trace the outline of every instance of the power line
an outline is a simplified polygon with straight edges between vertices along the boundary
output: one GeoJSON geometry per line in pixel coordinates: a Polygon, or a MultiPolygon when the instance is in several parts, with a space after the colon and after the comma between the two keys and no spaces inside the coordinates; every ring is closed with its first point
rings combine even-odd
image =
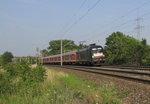
{"type": "MultiPolygon", "coordinates": [[[[130,14],[138,9],[142,8],[143,6],[149,4],[150,2],[150,0],[148,0],[148,1],[143,3],[143,4],[136,8],[128,12],[124,15],[119,17],[120,18],[115,19],[107,24],[103,26],[102,27],[102,28],[106,28],[115,22],[122,19],[130,14]]],[[[150,12],[146,13],[141,16],[146,16],[150,14],[150,12]]],[[[108,30],[107,28],[106,31],[99,33],[101,34],[105,34],[103,33],[108,32],[108,30]]],[[[130,19],[129,22],[131,21],[130,19]]],[[[123,23],[126,24],[128,23],[123,23]]],[[[118,27],[117,25],[116,27],[118,27]]],[[[112,28],[112,27],[111,26],[111,28],[112,28]]],[[[113,28],[114,28],[114,27],[113,26],[113,28]]],[[[93,32],[94,32],[94,31],[93,30],[93,32]]],[[[91,35],[91,37],[92,37],[92,36],[91,35]]]]}
{"type": "MultiPolygon", "coordinates": [[[[117,27],[121,27],[129,23],[130,23],[135,20],[135,19],[131,19],[133,20],[129,20],[119,25],[114,27],[114,28],[117,27]]],[[[140,16],[142,17],[140,19],[146,16],[150,15],[150,12],[149,12],[147,13],[146,13],[140,16]]],[[[139,20],[139,17],[138,18],[139,20]]],[[[137,20],[138,19],[136,19],[136,20],[137,20]]]]}
{"type": "MultiPolygon", "coordinates": [[[[86,16],[87,16],[90,11],[96,7],[101,0],[97,0],[94,4],[95,5],[93,5],[88,9],[86,13],[79,17],[77,21],[76,21],[71,25],[64,31],[64,35],[68,32],[79,22],[86,16]]],[[[103,25],[104,28],[108,26],[107,25],[109,25],[125,17],[133,12],[138,9],[143,7],[145,5],[149,3],[150,1],[144,3],[143,4],[136,8],[132,10],[127,13],[125,14],[127,15],[124,15],[114,20],[108,24],[104,26],[103,25]]],[[[121,26],[116,26],[119,27],[121,26]]],[[[126,22],[125,24],[127,24],[126,22]]]]}
{"type": "MultiPolygon", "coordinates": [[[[81,5],[78,10],[72,17],[69,21],[70,22],[73,17],[76,16],[76,15],[86,2],[88,0],[84,0],[84,1],[81,5]]],[[[61,67],[63,65],[63,61],[62,58],[63,60],[62,55],[62,47],[63,49],[62,45],[63,47],[62,40],[61,38],[61,67]]]]}
{"type": "MultiPolygon", "coordinates": [[[[150,4],[150,0],[148,0],[148,1],[143,3],[143,4],[136,8],[128,12],[124,15],[117,18],[107,24],[101,27],[104,28],[105,28],[109,26],[115,22],[120,20],[124,18],[130,14],[135,11],[137,11],[137,9],[139,9],[143,7],[143,6],[148,4],[149,2],[150,4]]],[[[146,13],[145,15],[147,15],[146,13]]]]}
{"type": "MultiPolygon", "coordinates": [[[[71,31],[71,28],[75,25],[82,19],[95,7],[101,0],[99,0],[90,8],[89,8],[87,12],[76,21],[64,32],[64,34],[68,32],[70,29],[71,31]]],[[[61,41],[61,67],[63,65],[62,58],[62,38],[61,41]]]]}
{"type": "MultiPolygon", "coordinates": [[[[67,28],[68,26],[71,21],[79,12],[88,0],[84,0],[81,4],[77,10],[70,18],[63,27],[62,32],[66,26],[67,28]]],[[[59,34],[61,32],[60,30],[59,34]]]]}
{"type": "MultiPolygon", "coordinates": [[[[133,24],[129,24],[131,25],[135,24],[131,22],[134,22],[135,20],[136,19],[132,19],[130,20],[129,20],[125,22],[115,26],[111,27],[108,29],[107,29],[100,33],[101,34],[107,34],[105,33],[109,31],[107,30],[112,30],[113,29],[122,27],[130,23],[131,23],[133,24]]],[[[146,12],[148,13],[143,13],[145,14],[141,15],[141,18],[145,17],[149,15],[150,15],[150,12],[146,12]]],[[[92,36],[93,38],[93,35],[91,36],[87,39],[91,39],[92,36]]],[[[98,35],[97,33],[96,35],[98,35]]]]}
{"type": "Polygon", "coordinates": [[[138,7],[128,12],[124,15],[112,21],[111,23],[115,22],[127,16],[131,13],[138,10],[139,9],[143,7],[143,6],[148,4],[149,2],[150,4],[150,1],[148,0],[148,1],[144,3],[138,7]]]}
{"type": "Polygon", "coordinates": [[[87,16],[89,12],[97,6],[102,0],[98,0],[87,10],[88,11],[84,13],[86,14],[84,14],[78,18],[79,19],[72,24],[65,30],[63,34],[65,34],[70,31],[73,27],[85,17],[87,16]]]}

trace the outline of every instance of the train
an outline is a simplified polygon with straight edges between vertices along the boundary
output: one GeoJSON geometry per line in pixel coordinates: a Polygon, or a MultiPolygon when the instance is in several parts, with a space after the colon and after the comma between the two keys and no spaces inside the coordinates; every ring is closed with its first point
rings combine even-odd
{"type": "MultiPolygon", "coordinates": [[[[90,45],[85,48],[84,48],[77,50],[69,52],[63,53],[62,56],[62,63],[65,64],[69,64],[84,65],[102,65],[105,61],[105,57],[103,47],[99,45],[93,44],[90,45]]],[[[59,54],[57,55],[50,56],[44,57],[43,57],[40,59],[42,64],[60,64],[61,62],[61,54],[59,54]]]]}

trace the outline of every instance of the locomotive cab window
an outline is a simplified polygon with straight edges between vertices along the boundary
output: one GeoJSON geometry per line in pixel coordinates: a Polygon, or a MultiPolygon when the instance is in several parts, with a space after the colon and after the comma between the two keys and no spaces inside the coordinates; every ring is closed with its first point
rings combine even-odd
{"type": "Polygon", "coordinates": [[[103,52],[103,49],[101,48],[92,48],[92,52],[94,53],[98,53],[103,52]]]}

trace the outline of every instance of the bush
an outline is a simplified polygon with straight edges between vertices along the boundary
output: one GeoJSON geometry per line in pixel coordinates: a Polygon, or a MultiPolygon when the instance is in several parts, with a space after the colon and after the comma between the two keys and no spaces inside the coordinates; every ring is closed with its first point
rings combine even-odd
{"type": "Polygon", "coordinates": [[[1,64],[4,66],[9,63],[12,62],[13,54],[10,52],[6,52],[2,54],[4,55],[1,56],[1,64]]]}
{"type": "Polygon", "coordinates": [[[0,90],[1,90],[0,94],[11,93],[9,94],[14,93],[12,94],[17,93],[21,93],[19,92],[24,93],[31,92],[30,95],[33,92],[37,92],[35,91],[39,84],[39,83],[44,81],[46,74],[46,73],[45,69],[41,66],[39,66],[39,65],[34,68],[31,68],[27,62],[22,62],[20,63],[11,63],[7,64],[4,68],[4,72],[0,72],[0,90]]]}
{"type": "Polygon", "coordinates": [[[0,73],[0,94],[9,93],[13,92],[12,91],[12,84],[10,79],[9,78],[9,74],[7,73],[0,73]]]}

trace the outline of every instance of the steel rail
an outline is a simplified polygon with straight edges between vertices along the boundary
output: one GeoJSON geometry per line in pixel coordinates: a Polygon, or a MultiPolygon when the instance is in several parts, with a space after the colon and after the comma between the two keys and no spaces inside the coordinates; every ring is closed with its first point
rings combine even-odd
{"type": "Polygon", "coordinates": [[[107,73],[94,71],[87,70],[79,69],[80,68],[67,67],[63,66],[62,68],[64,68],[74,70],[86,72],[91,73],[105,75],[114,77],[118,77],[119,78],[131,80],[144,83],[149,84],[150,84],[150,80],[148,79],[137,78],[133,77],[125,76],[114,74],[107,73]]]}
{"type": "Polygon", "coordinates": [[[97,68],[85,67],[75,66],[73,67],[82,68],[86,68],[94,70],[99,70],[106,71],[115,72],[119,72],[131,74],[135,74],[142,75],[146,75],[150,76],[150,73],[144,72],[140,72],[127,70],[123,70],[117,69],[118,70],[112,69],[107,69],[97,68]]]}
{"type": "Polygon", "coordinates": [[[142,66],[138,67],[134,66],[113,66],[105,65],[101,67],[110,68],[115,68],[126,69],[139,70],[146,70],[150,71],[150,66],[142,66]]]}

